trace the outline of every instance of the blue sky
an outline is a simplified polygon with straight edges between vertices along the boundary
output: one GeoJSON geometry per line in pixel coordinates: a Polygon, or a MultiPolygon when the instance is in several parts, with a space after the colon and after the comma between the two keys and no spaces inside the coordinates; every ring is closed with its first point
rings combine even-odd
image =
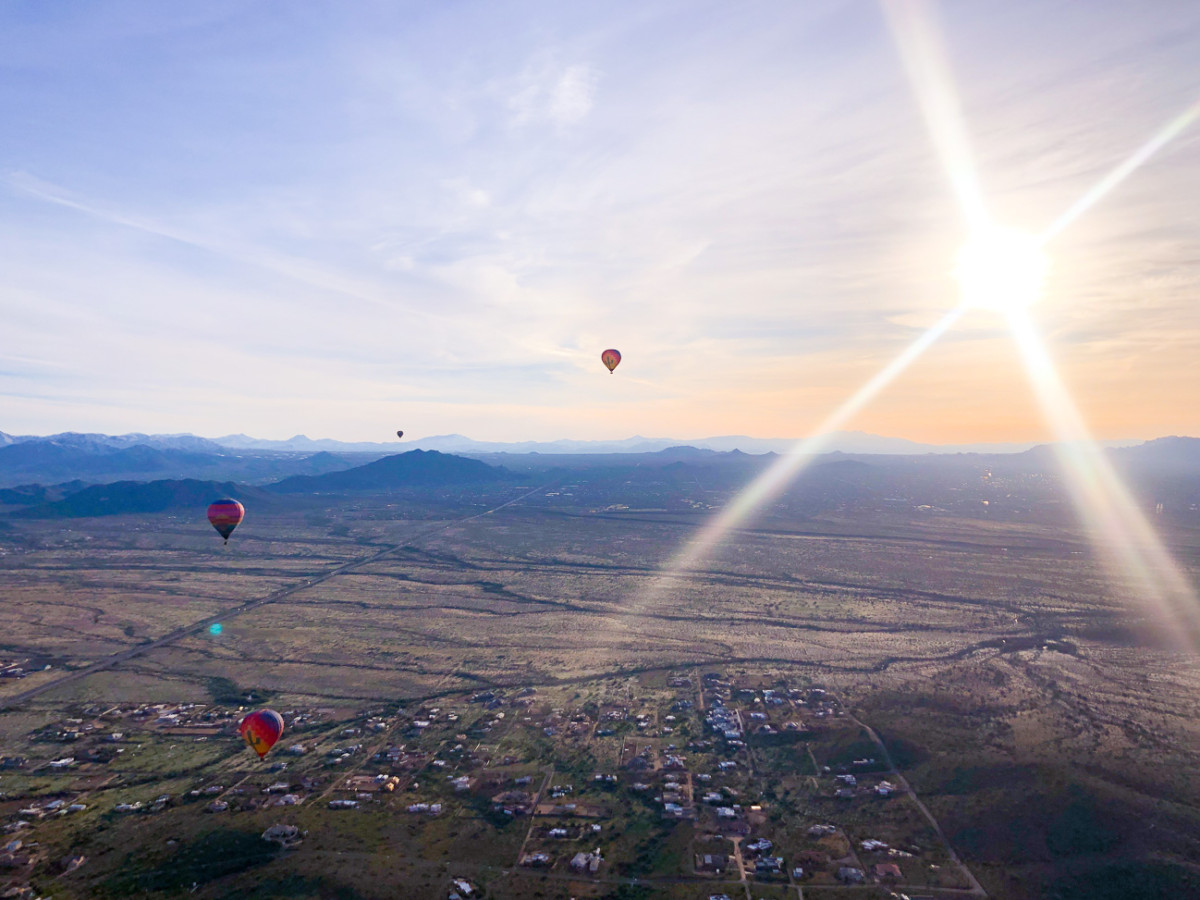
{"type": "MultiPolygon", "coordinates": [[[[879,4],[819,1],[800,3],[6,3],[0,13],[0,411],[0,431],[165,431],[382,439],[399,426],[414,436],[451,432],[499,440],[739,433],[800,437],[957,300],[952,258],[966,234],[879,4]],[[614,377],[598,361],[609,345],[625,354],[614,377]]],[[[1200,7],[1179,3],[962,2],[936,8],[983,186],[996,218],[1035,231],[1042,228],[1200,94],[1200,7]]],[[[1200,139],[1191,127],[1053,242],[1047,295],[1034,312],[1069,385],[1102,438],[1200,432],[1199,257],[1200,139]]],[[[1045,434],[1004,330],[983,313],[971,316],[855,420],[852,427],[926,441],[1032,440],[1045,434]]]]}

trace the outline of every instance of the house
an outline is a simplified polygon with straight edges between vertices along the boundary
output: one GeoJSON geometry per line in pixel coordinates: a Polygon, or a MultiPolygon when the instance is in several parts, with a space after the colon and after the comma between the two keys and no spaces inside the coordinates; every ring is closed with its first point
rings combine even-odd
{"type": "Polygon", "coordinates": [[[274,824],[266,829],[262,835],[263,840],[275,843],[286,849],[298,845],[301,841],[301,831],[296,825],[274,824]]]}
{"type": "Polygon", "coordinates": [[[527,853],[520,859],[520,865],[530,867],[546,867],[550,865],[550,859],[549,855],[543,852],[527,853]]]}
{"type": "Polygon", "coordinates": [[[711,872],[719,874],[724,872],[728,865],[728,857],[722,854],[696,854],[696,867],[698,871],[711,872]]]}
{"type": "Polygon", "coordinates": [[[844,884],[860,884],[865,882],[865,876],[862,870],[855,867],[846,867],[844,866],[839,868],[836,876],[838,880],[844,884]]]}
{"type": "Polygon", "coordinates": [[[894,883],[903,880],[903,875],[898,865],[894,863],[878,863],[873,868],[873,874],[879,881],[883,882],[894,883]]]}
{"type": "Polygon", "coordinates": [[[774,845],[771,841],[764,838],[760,838],[749,842],[744,847],[745,851],[752,855],[757,855],[769,852],[774,845]]]}
{"type": "Polygon", "coordinates": [[[571,868],[580,872],[587,872],[591,874],[596,874],[603,860],[599,848],[589,853],[578,852],[572,859],[570,863],[571,868]]]}
{"type": "Polygon", "coordinates": [[[764,856],[756,861],[755,867],[757,875],[766,875],[781,874],[783,871],[783,865],[784,861],[782,857],[774,857],[764,856]]]}

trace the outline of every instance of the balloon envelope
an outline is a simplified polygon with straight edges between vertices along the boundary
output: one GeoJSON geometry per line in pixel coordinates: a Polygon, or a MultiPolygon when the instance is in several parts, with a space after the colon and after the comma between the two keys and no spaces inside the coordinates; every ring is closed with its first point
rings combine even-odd
{"type": "Polygon", "coordinates": [[[207,513],[209,522],[227,542],[229,537],[235,528],[242,522],[245,512],[243,505],[236,500],[225,498],[213,502],[209,507],[207,513]]]}
{"type": "Polygon", "coordinates": [[[607,349],[602,352],[601,357],[603,363],[609,370],[611,375],[621,360],[621,356],[620,352],[614,349],[607,349]]]}
{"type": "Polygon", "coordinates": [[[396,432],[398,438],[402,438],[404,433],[401,429],[396,432]]]}
{"type": "Polygon", "coordinates": [[[282,717],[275,711],[268,709],[251,712],[239,723],[239,732],[248,745],[257,753],[260,759],[264,757],[280,738],[284,729],[284,723],[282,717]]]}

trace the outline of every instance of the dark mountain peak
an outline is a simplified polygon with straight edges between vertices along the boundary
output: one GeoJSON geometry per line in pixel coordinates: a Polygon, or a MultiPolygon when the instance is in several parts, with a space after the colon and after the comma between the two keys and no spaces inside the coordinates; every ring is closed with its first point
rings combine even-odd
{"type": "Polygon", "coordinates": [[[273,491],[285,493],[370,490],[388,490],[416,486],[439,486],[494,482],[514,477],[508,470],[488,465],[481,461],[434,451],[413,450],[408,452],[386,457],[356,468],[314,476],[297,476],[285,479],[269,487],[273,491]]]}
{"type": "Polygon", "coordinates": [[[1171,469],[1200,470],[1200,438],[1181,436],[1167,436],[1142,443],[1142,444],[1113,451],[1117,458],[1136,464],[1171,469]]]}
{"type": "Polygon", "coordinates": [[[716,451],[703,448],[699,448],[689,445],[678,445],[654,451],[657,455],[670,456],[705,457],[715,455],[716,451]]]}
{"type": "Polygon", "coordinates": [[[1147,453],[1163,453],[1167,454],[1188,453],[1200,455],[1200,438],[1185,436],[1165,436],[1155,439],[1149,440],[1133,447],[1123,448],[1123,452],[1138,454],[1147,453]]]}

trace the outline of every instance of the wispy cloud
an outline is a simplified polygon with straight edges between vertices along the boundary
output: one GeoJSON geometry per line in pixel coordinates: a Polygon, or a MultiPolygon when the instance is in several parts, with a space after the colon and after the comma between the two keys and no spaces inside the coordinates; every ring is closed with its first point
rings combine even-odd
{"type": "MultiPolygon", "coordinates": [[[[167,406],[197,415],[194,430],[328,433],[365,438],[379,410],[420,404],[418,434],[447,429],[490,437],[622,436],[639,430],[702,434],[718,419],[725,431],[800,436],[956,302],[950,267],[963,230],[878,9],[831,0],[744,10],[679,3],[605,8],[441,5],[403,13],[388,6],[272,16],[232,4],[188,20],[157,11],[143,27],[100,27],[94,17],[0,10],[0,112],[8,126],[0,140],[0,314],[23,354],[70,376],[61,396],[85,405],[151,380],[138,430],[153,430],[167,406]],[[142,362],[139,372],[110,367],[92,348],[97,338],[142,362]],[[604,377],[596,355],[610,345],[626,353],[619,377],[604,377]],[[205,357],[224,360],[236,379],[200,375],[205,357]]],[[[1184,104],[1184,62],[1200,54],[1196,13],[995,3],[941,7],[983,191],[998,216],[1017,226],[1044,226],[1184,104]]],[[[1171,367],[1181,393],[1200,391],[1200,372],[1182,361],[1200,335],[1194,312],[1196,223],[1191,209],[1200,147],[1185,136],[1064,233],[1053,249],[1051,289],[1038,315],[1072,384],[1109,383],[1117,367],[1131,365],[1144,386],[1171,367]],[[1174,350],[1155,354],[1156,335],[1174,350]]],[[[928,440],[967,440],[1003,421],[1015,439],[1041,436],[1036,413],[1012,398],[1013,365],[980,319],[923,359],[852,425],[928,440]]],[[[20,407],[25,431],[71,428],[58,405],[20,407]]],[[[1110,426],[1124,437],[1150,427],[1146,405],[1130,404],[1110,426]]],[[[1152,420],[1187,432],[1196,412],[1162,401],[1152,420]]]]}
{"type": "Polygon", "coordinates": [[[507,105],[511,113],[513,125],[519,126],[547,122],[560,126],[568,126],[583,120],[592,108],[600,74],[587,64],[562,65],[554,62],[541,61],[529,64],[508,88],[507,105]]]}

